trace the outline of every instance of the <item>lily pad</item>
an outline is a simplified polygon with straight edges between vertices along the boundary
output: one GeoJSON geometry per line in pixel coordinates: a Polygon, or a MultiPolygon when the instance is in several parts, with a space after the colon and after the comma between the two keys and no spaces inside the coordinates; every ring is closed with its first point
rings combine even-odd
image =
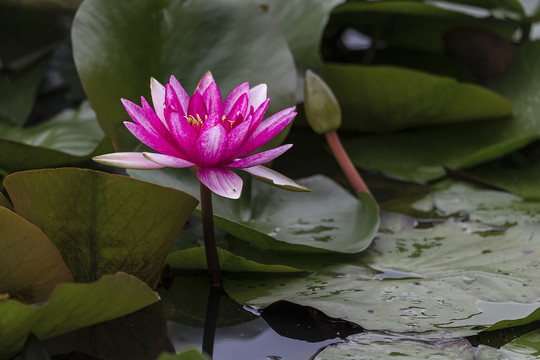
{"type": "MultiPolygon", "coordinates": [[[[231,200],[215,196],[213,206],[216,225],[241,239],[252,243],[263,249],[309,252],[329,251],[347,253],[355,253],[364,250],[371,242],[378,227],[378,209],[373,199],[368,194],[359,194],[358,200],[348,193],[331,180],[323,176],[314,176],[309,178],[301,179],[299,183],[311,189],[311,193],[298,193],[285,191],[257,181],[249,182],[249,177],[245,182],[243,194],[239,200],[231,200]]],[[[128,170],[129,174],[136,178],[179,189],[198,197],[199,182],[191,172],[181,169],[161,169],[152,171],[138,170],[128,170]]]]}
{"type": "MultiPolygon", "coordinates": [[[[234,254],[218,247],[218,252],[220,267],[222,271],[233,272],[285,273],[303,272],[304,270],[282,265],[268,265],[259,263],[234,254]]],[[[206,270],[207,266],[204,247],[198,247],[190,249],[182,250],[171,253],[167,256],[167,263],[172,269],[193,270],[206,270]]]]}
{"type": "Polygon", "coordinates": [[[346,342],[331,345],[327,347],[315,356],[314,360],[361,360],[368,359],[372,360],[383,359],[409,359],[452,360],[458,359],[465,360],[475,360],[474,351],[470,343],[464,339],[425,339],[408,336],[366,332],[348,337],[346,342]]]}
{"type": "MultiPolygon", "coordinates": [[[[450,220],[429,228],[415,228],[416,220],[399,215],[388,214],[383,218],[380,233],[368,250],[344,263],[329,264],[317,273],[309,276],[292,278],[279,277],[260,279],[246,274],[238,279],[226,279],[225,286],[229,295],[241,303],[262,308],[278,300],[286,300],[303,305],[315,307],[332,317],[344,318],[358,324],[367,329],[401,332],[422,332],[420,337],[458,336],[469,335],[498,321],[507,319],[508,313],[497,308],[485,309],[483,315],[492,319],[487,323],[477,316],[483,311],[475,305],[478,300],[493,302],[530,304],[531,309],[540,306],[536,301],[540,296],[540,277],[536,276],[537,259],[534,254],[540,251],[540,241],[536,235],[540,233],[540,225],[536,219],[523,220],[527,203],[522,203],[525,207],[514,219],[520,225],[506,228],[485,225],[480,222],[458,222],[450,220]]],[[[509,210],[506,219],[510,222],[515,213],[509,210]]],[[[486,215],[489,211],[489,203],[483,208],[486,215]]]]}
{"type": "Polygon", "coordinates": [[[335,94],[342,108],[344,129],[366,132],[388,132],[423,126],[433,126],[443,124],[466,122],[476,120],[503,118],[512,116],[512,107],[509,101],[497,93],[474,84],[460,83],[451,78],[433,75],[423,72],[401,68],[384,66],[326,65],[322,68],[322,75],[335,94]]]}
{"type": "Polygon", "coordinates": [[[254,3],[237,0],[215,0],[202,2],[137,0],[128,3],[103,0],[88,0],[81,5],[74,20],[72,34],[75,61],[82,83],[104,131],[120,149],[131,150],[136,144],[135,140],[123,126],[122,121],[130,119],[120,101],[120,97],[138,102],[141,95],[149,96],[149,81],[152,76],[162,83],[168,81],[170,75],[175,75],[189,92],[194,88],[207,70],[211,70],[224,95],[246,80],[253,84],[267,83],[271,103],[270,114],[294,104],[294,93],[296,82],[294,62],[285,40],[269,15],[254,3]]]}
{"type": "Polygon", "coordinates": [[[58,248],[72,272],[76,281],[93,281],[102,275],[123,271],[133,274],[153,287],[157,285],[168,252],[189,216],[197,204],[196,199],[182,192],[135,180],[127,177],[88,170],[66,168],[63,169],[26,171],[9,175],[4,181],[4,185],[10,195],[16,212],[41,229],[58,248]]]}
{"type": "Polygon", "coordinates": [[[534,64],[540,57],[540,41],[533,41],[523,45],[517,50],[512,63],[503,76],[490,83],[490,87],[505,96],[511,101],[515,114],[514,119],[473,122],[419,129],[412,131],[381,135],[367,135],[361,136],[344,143],[353,161],[357,166],[382,172],[395,177],[416,181],[423,181],[437,179],[445,174],[444,166],[454,169],[464,169],[504,155],[518,149],[540,137],[540,124],[535,114],[540,110],[539,83],[531,80],[540,78],[540,72],[534,64]]]}
{"type": "Polygon", "coordinates": [[[12,207],[10,202],[1,192],[0,194],[0,206],[7,208],[11,210],[12,210],[12,207]]]}
{"type": "Polygon", "coordinates": [[[123,273],[103,276],[98,282],[83,284],[62,284],[58,286],[47,303],[40,305],[26,305],[14,300],[0,301],[0,359],[9,359],[20,351],[28,334],[33,333],[42,340],[63,334],[72,330],[115,318],[132,312],[159,300],[158,296],[146,285],[134,277],[123,273]]]}
{"type": "Polygon", "coordinates": [[[36,168],[60,166],[87,160],[94,155],[113,150],[107,140],[103,140],[104,135],[97,122],[93,111],[86,101],[77,110],[69,109],[64,111],[53,118],[41,124],[32,127],[22,128],[0,123],[0,169],[9,172],[36,168]]]}
{"type": "Polygon", "coordinates": [[[7,293],[12,298],[27,303],[45,302],[58,284],[66,282],[73,282],[73,276],[61,256],[58,250],[42,231],[18,215],[3,207],[0,207],[0,293],[7,293]]]}

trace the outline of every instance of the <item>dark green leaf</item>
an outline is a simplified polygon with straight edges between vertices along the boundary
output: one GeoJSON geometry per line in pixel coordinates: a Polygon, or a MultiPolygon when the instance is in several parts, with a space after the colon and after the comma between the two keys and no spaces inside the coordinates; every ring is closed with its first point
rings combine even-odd
{"type": "Polygon", "coordinates": [[[38,338],[32,333],[30,333],[27,338],[24,345],[23,351],[21,355],[21,360],[51,360],[46,350],[43,346],[38,338]]]}
{"type": "Polygon", "coordinates": [[[89,0],[82,4],[74,21],[72,34],[75,62],[88,97],[105,132],[119,148],[132,150],[137,141],[127,131],[121,121],[130,120],[121,103],[120,97],[139,102],[140,97],[149,95],[149,81],[152,76],[162,83],[167,82],[170,75],[175,75],[188,92],[192,92],[200,79],[208,70],[212,71],[223,96],[244,81],[248,81],[252,84],[267,83],[271,100],[270,114],[294,103],[295,70],[292,56],[285,40],[268,15],[253,3],[240,0],[216,0],[200,2],[186,1],[165,1],[139,0],[127,2],[112,2],[105,0],[89,0]]]}
{"type": "Polygon", "coordinates": [[[29,333],[33,333],[43,340],[80,328],[125,315],[160,300],[158,296],[145,284],[136,278],[124,273],[103,276],[98,282],[86,284],[62,284],[57,287],[47,303],[39,306],[23,304],[14,300],[0,301],[0,359],[9,359],[21,350],[25,340],[29,333]]]}
{"type": "MultiPolygon", "coordinates": [[[[234,254],[224,249],[218,248],[218,252],[220,267],[222,271],[233,272],[238,272],[289,273],[302,272],[304,270],[282,265],[268,265],[255,262],[234,254]]],[[[177,251],[168,255],[166,263],[174,269],[193,270],[203,270],[207,269],[206,257],[205,256],[204,247],[198,247],[189,249],[177,251]]]]}

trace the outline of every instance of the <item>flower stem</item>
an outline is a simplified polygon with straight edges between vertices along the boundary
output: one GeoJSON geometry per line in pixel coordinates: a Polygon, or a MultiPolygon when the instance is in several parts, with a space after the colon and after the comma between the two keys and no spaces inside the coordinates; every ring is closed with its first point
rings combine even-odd
{"type": "Polygon", "coordinates": [[[365,192],[372,195],[370,191],[352,163],[344,148],[343,147],[336,131],[332,131],[325,133],[326,139],[335,157],[346,176],[349,182],[355,191],[360,192],[365,192]]]}
{"type": "Polygon", "coordinates": [[[200,186],[201,207],[203,230],[205,249],[207,264],[211,285],[221,287],[222,283],[217,250],[213,217],[212,198],[212,193],[205,185],[201,183],[200,186]]]}

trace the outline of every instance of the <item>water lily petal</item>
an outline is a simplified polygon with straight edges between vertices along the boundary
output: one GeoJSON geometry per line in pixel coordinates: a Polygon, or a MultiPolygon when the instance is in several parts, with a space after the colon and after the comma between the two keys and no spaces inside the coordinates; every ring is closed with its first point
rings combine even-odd
{"type": "Polygon", "coordinates": [[[180,83],[174,76],[171,76],[169,82],[173,89],[182,107],[182,108],[184,115],[186,115],[188,111],[188,107],[190,99],[189,96],[180,83]]]}
{"type": "Polygon", "coordinates": [[[152,102],[154,106],[155,112],[164,125],[166,125],[164,114],[165,94],[165,87],[154,78],[151,78],[150,86],[151,90],[152,102]]]}
{"type": "Polygon", "coordinates": [[[228,135],[227,161],[233,160],[237,158],[236,154],[240,152],[241,147],[249,134],[249,130],[251,126],[252,116],[248,116],[248,118],[244,120],[241,124],[231,130],[228,135]]]}
{"type": "Polygon", "coordinates": [[[231,121],[235,121],[238,116],[243,117],[247,110],[249,101],[248,94],[242,94],[233,105],[228,113],[225,113],[227,120],[231,121]]]}
{"type": "Polygon", "coordinates": [[[128,114],[136,124],[140,126],[150,133],[156,135],[158,134],[153,125],[151,119],[147,119],[146,114],[143,108],[134,103],[130,101],[125,99],[121,99],[121,101],[128,114]]]}
{"type": "Polygon", "coordinates": [[[144,113],[145,118],[148,123],[158,135],[162,137],[168,141],[170,140],[170,135],[167,124],[163,124],[161,120],[144,97],[141,97],[142,108],[144,113]]]}
{"type": "Polygon", "coordinates": [[[234,161],[226,166],[229,167],[241,169],[247,168],[266,163],[276,158],[285,152],[292,147],[292,144],[286,144],[270,150],[265,151],[249,156],[245,158],[234,161]]]}
{"type": "MultiPolygon", "coordinates": [[[[165,107],[164,112],[165,118],[168,124],[170,130],[170,123],[168,117],[171,113],[175,112],[182,116],[187,115],[184,111],[183,107],[174,89],[171,84],[166,84],[165,91],[165,107]]],[[[188,101],[189,104],[189,98],[188,101]]]]}
{"type": "Polygon", "coordinates": [[[296,182],[280,173],[268,168],[261,165],[248,168],[244,168],[243,170],[249,173],[256,178],[271,185],[292,191],[305,192],[311,191],[310,189],[302,185],[297,184],[296,182]]]}
{"type": "Polygon", "coordinates": [[[248,94],[249,96],[249,83],[245,82],[233,90],[229,95],[225,101],[223,109],[223,113],[225,114],[229,114],[232,108],[237,101],[239,97],[243,95],[244,94],[248,94]]]}
{"type": "Polygon", "coordinates": [[[161,154],[150,153],[144,151],[143,156],[150,161],[158,164],[163,167],[164,166],[176,168],[183,168],[195,166],[195,164],[182,158],[161,154]]]}
{"type": "Polygon", "coordinates": [[[238,199],[241,194],[243,182],[240,176],[239,176],[230,170],[221,168],[204,168],[197,171],[197,176],[201,182],[213,192],[221,196],[232,199],[238,199]]]}
{"type": "Polygon", "coordinates": [[[204,93],[207,89],[210,84],[214,82],[215,83],[214,79],[210,71],[208,71],[201,79],[199,82],[195,91],[201,95],[205,94],[204,93]]]}
{"type": "Polygon", "coordinates": [[[176,145],[180,150],[186,160],[193,161],[197,161],[197,156],[195,147],[197,142],[198,136],[194,129],[184,117],[180,113],[172,112],[167,117],[169,124],[170,131],[174,139],[176,145]]]}
{"type": "Polygon", "coordinates": [[[252,106],[254,110],[258,108],[267,98],[267,85],[265,84],[260,84],[250,89],[249,94],[249,106],[252,106]]]}
{"type": "Polygon", "coordinates": [[[124,124],[129,131],[140,141],[144,144],[157,151],[161,153],[172,155],[181,155],[178,151],[158,135],[150,133],[140,126],[134,123],[130,122],[124,122],[124,124]]]}
{"type": "Polygon", "coordinates": [[[193,96],[191,98],[189,102],[188,109],[188,113],[187,111],[188,116],[192,116],[197,119],[197,115],[203,122],[207,113],[207,109],[203,98],[202,95],[197,92],[195,92],[193,96]]]}
{"type": "Polygon", "coordinates": [[[220,123],[215,126],[210,128],[206,131],[202,133],[202,129],[196,144],[196,149],[198,156],[198,164],[202,167],[214,167],[220,162],[223,156],[227,151],[227,132],[220,123]]]}
{"type": "Polygon", "coordinates": [[[114,153],[97,156],[92,159],[97,162],[105,165],[129,169],[141,169],[139,170],[152,169],[163,168],[164,166],[151,161],[144,157],[142,153],[136,152],[117,152],[119,153],[114,153]]]}
{"type": "Polygon", "coordinates": [[[241,150],[240,157],[244,156],[252,152],[268,142],[268,141],[274,137],[289,124],[296,114],[294,111],[294,107],[286,109],[279,112],[262,122],[253,132],[245,142],[241,150]]]}
{"type": "Polygon", "coordinates": [[[270,99],[266,99],[254,112],[253,114],[253,118],[251,126],[249,130],[249,134],[253,133],[254,130],[259,126],[266,111],[269,105],[270,99]]]}
{"type": "Polygon", "coordinates": [[[203,98],[205,102],[208,114],[215,114],[221,118],[222,114],[222,106],[223,108],[221,94],[217,85],[215,82],[211,82],[206,89],[203,94],[203,98]]]}
{"type": "Polygon", "coordinates": [[[222,122],[217,114],[213,114],[207,117],[207,118],[202,125],[200,129],[200,134],[201,134],[214,127],[218,125],[223,126],[222,122]]]}

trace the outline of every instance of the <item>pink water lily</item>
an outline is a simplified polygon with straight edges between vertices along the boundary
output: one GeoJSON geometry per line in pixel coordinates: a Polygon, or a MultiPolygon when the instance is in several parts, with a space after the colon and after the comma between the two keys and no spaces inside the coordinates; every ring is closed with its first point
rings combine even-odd
{"type": "Polygon", "coordinates": [[[201,80],[191,98],[175,77],[171,75],[169,83],[164,86],[154,79],[151,80],[151,92],[154,108],[142,97],[142,107],[122,98],[123,104],[133,121],[124,123],[130,132],[143,143],[157,152],[122,152],[98,156],[93,159],[103,164],[132,169],[153,169],[165,167],[188,168],[195,170],[199,180],[216,194],[233,199],[239,198],[242,188],[242,178],[230,169],[244,170],[259,179],[277,186],[296,191],[310,191],[283,175],[261,165],[274,159],[289,149],[293,144],[283,145],[273,149],[249,155],[265,144],[289,124],[296,114],[294,107],[285,109],[263,120],[269,101],[266,94],[267,87],[263,83],[252,88],[245,82],[233,90],[223,103],[220,90],[209,71],[201,80]]]}

